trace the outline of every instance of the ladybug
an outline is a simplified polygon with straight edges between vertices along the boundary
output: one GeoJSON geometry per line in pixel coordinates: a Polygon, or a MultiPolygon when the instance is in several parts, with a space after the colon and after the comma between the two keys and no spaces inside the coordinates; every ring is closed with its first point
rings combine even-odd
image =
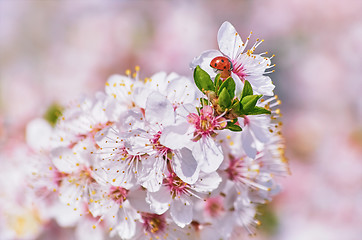
{"type": "Polygon", "coordinates": [[[216,72],[220,72],[221,73],[220,77],[223,78],[228,78],[231,74],[232,69],[233,71],[233,66],[231,61],[226,57],[222,56],[218,56],[218,57],[213,58],[210,63],[210,67],[214,68],[216,72]]]}

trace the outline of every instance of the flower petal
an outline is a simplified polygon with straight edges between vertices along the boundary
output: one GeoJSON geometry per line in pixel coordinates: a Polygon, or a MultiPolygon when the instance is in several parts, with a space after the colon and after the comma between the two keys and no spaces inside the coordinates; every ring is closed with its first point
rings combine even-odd
{"type": "Polygon", "coordinates": [[[133,209],[131,210],[126,200],[123,204],[123,208],[128,209],[123,211],[118,211],[117,220],[117,224],[114,228],[114,229],[122,239],[128,239],[132,238],[135,234],[136,230],[136,226],[135,219],[137,215],[133,209]]]}
{"type": "Polygon", "coordinates": [[[167,96],[171,103],[175,104],[194,103],[196,99],[195,97],[196,93],[195,83],[194,85],[188,78],[178,76],[177,78],[173,80],[168,84],[167,91],[167,96]]]}
{"type": "Polygon", "coordinates": [[[221,26],[218,32],[217,38],[220,51],[225,55],[232,59],[236,58],[237,54],[241,53],[244,49],[243,42],[232,24],[226,21],[221,26]]]}
{"type": "Polygon", "coordinates": [[[268,76],[261,75],[257,76],[246,76],[245,79],[249,81],[253,89],[255,95],[256,94],[262,94],[268,96],[272,96],[274,95],[273,91],[275,87],[272,82],[271,78],[268,76]]]}
{"type": "Polygon", "coordinates": [[[170,125],[174,123],[175,119],[175,115],[173,107],[169,100],[164,96],[157,92],[153,92],[148,96],[146,104],[145,115],[146,120],[150,122],[152,124],[160,124],[164,126],[170,125]]]}
{"type": "Polygon", "coordinates": [[[186,122],[182,122],[178,124],[166,127],[162,132],[162,134],[160,138],[160,143],[165,146],[169,148],[174,150],[176,149],[180,149],[187,146],[191,142],[192,134],[192,126],[186,122]]]}
{"type": "Polygon", "coordinates": [[[172,199],[168,189],[165,187],[161,187],[159,191],[155,192],[148,192],[147,195],[146,200],[150,205],[151,210],[157,214],[162,214],[168,210],[169,209],[169,205],[172,199]]]}
{"type": "Polygon", "coordinates": [[[192,184],[196,182],[198,178],[200,169],[198,164],[197,162],[193,156],[191,150],[184,148],[180,149],[182,150],[176,151],[175,150],[175,154],[172,160],[173,165],[173,169],[179,178],[183,181],[189,184],[192,184]]]}
{"type": "Polygon", "coordinates": [[[131,95],[134,82],[129,77],[120,75],[112,75],[107,81],[105,89],[106,94],[126,104],[130,104],[132,99],[132,95],[131,95]]]}
{"type": "Polygon", "coordinates": [[[196,143],[192,150],[194,158],[201,164],[201,171],[205,172],[206,173],[210,173],[216,171],[220,165],[224,158],[221,146],[217,144],[216,143],[211,137],[203,137],[196,143]]]}
{"type": "Polygon", "coordinates": [[[203,192],[205,193],[210,192],[214,190],[218,187],[222,180],[222,179],[217,172],[213,172],[209,174],[202,173],[204,174],[200,174],[199,180],[196,182],[194,186],[195,186],[194,190],[198,192],[203,192]]]}
{"type": "Polygon", "coordinates": [[[175,198],[172,203],[171,206],[170,213],[175,223],[179,226],[183,228],[184,227],[188,224],[191,223],[193,215],[193,211],[192,206],[188,201],[176,198],[175,198]]]}
{"type": "Polygon", "coordinates": [[[204,51],[200,56],[194,59],[190,65],[191,68],[194,69],[197,67],[195,66],[199,66],[205,71],[212,77],[216,76],[216,73],[215,73],[213,68],[210,67],[211,60],[216,57],[221,56],[222,56],[222,53],[220,51],[214,50],[207,50],[209,51],[204,51]]]}
{"type": "Polygon", "coordinates": [[[50,148],[50,139],[53,132],[53,130],[49,123],[45,120],[41,118],[37,118],[28,123],[26,129],[26,140],[28,144],[28,145],[36,151],[44,150],[50,148]]]}
{"type": "Polygon", "coordinates": [[[145,187],[148,191],[153,192],[159,191],[160,187],[161,187],[164,176],[163,169],[165,169],[165,160],[160,157],[160,158],[153,155],[151,156],[142,158],[142,166],[140,172],[138,176],[138,180],[143,187],[145,187]]]}
{"type": "Polygon", "coordinates": [[[271,137],[271,133],[270,133],[268,128],[270,125],[270,117],[268,116],[258,115],[256,116],[248,116],[249,120],[249,125],[250,129],[254,134],[257,139],[261,142],[265,143],[269,141],[271,137]]]}
{"type": "Polygon", "coordinates": [[[257,152],[256,147],[254,141],[255,141],[254,137],[250,131],[250,130],[247,126],[245,129],[244,127],[244,132],[243,130],[241,134],[242,140],[242,145],[246,154],[251,158],[254,159],[256,155],[257,152]]]}
{"type": "Polygon", "coordinates": [[[51,152],[52,160],[53,163],[60,172],[70,173],[77,170],[79,167],[78,168],[79,163],[81,163],[80,159],[78,159],[78,154],[74,154],[71,149],[64,147],[60,147],[55,149],[51,152]]]}

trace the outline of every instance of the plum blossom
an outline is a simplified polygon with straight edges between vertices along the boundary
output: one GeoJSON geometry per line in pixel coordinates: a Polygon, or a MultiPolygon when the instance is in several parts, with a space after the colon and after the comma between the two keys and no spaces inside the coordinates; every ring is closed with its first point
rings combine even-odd
{"type": "Polygon", "coordinates": [[[216,172],[209,174],[200,174],[200,178],[194,184],[190,184],[183,182],[174,172],[170,172],[168,176],[164,180],[163,185],[158,192],[148,192],[147,201],[150,205],[151,210],[158,214],[163,214],[170,208],[170,214],[173,220],[178,226],[183,227],[191,223],[193,216],[193,198],[201,198],[201,194],[206,194],[217,188],[221,181],[221,179],[216,172]]]}
{"type": "Polygon", "coordinates": [[[209,50],[204,52],[198,57],[193,60],[191,67],[194,68],[198,65],[211,75],[215,75],[211,66],[210,68],[210,63],[213,58],[220,56],[224,56],[228,58],[232,64],[231,77],[235,79],[240,92],[242,84],[245,80],[249,81],[252,86],[254,91],[258,94],[263,94],[268,96],[272,96],[274,87],[270,78],[270,77],[263,75],[269,72],[265,71],[271,67],[271,62],[269,57],[262,56],[267,53],[255,54],[254,52],[256,49],[264,40],[257,40],[255,44],[248,50],[244,52],[248,43],[250,38],[251,33],[244,44],[240,36],[233,26],[233,25],[228,22],[224,22],[221,26],[218,32],[217,39],[220,50],[209,50]]]}
{"type": "Polygon", "coordinates": [[[226,121],[222,116],[214,117],[213,110],[210,106],[204,106],[198,113],[196,107],[189,105],[185,105],[175,110],[177,115],[178,115],[176,124],[165,128],[164,135],[160,137],[160,142],[171,149],[177,149],[184,145],[192,147],[192,154],[200,166],[201,170],[207,173],[214,172],[220,165],[224,158],[221,146],[218,143],[215,138],[217,132],[226,126],[226,121]]]}

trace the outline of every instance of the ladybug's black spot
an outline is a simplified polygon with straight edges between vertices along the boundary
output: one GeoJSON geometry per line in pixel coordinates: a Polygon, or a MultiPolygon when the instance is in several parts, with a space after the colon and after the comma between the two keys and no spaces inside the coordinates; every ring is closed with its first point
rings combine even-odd
{"type": "Polygon", "coordinates": [[[214,64],[216,68],[217,64],[217,63],[214,64]]]}
{"type": "Polygon", "coordinates": [[[224,66],[224,69],[226,69],[226,66],[224,66]]]}
{"type": "Polygon", "coordinates": [[[225,62],[223,61],[225,60],[221,59],[222,62],[225,62]]]}

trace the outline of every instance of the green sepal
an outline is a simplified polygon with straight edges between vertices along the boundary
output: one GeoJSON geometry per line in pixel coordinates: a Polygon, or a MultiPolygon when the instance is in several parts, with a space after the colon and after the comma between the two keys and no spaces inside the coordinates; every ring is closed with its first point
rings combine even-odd
{"type": "Polygon", "coordinates": [[[252,110],[253,110],[257,102],[262,96],[263,95],[250,95],[243,97],[241,101],[240,101],[241,103],[243,112],[246,114],[252,110]]]}
{"type": "Polygon", "coordinates": [[[221,83],[223,82],[220,80],[220,78],[221,74],[217,74],[214,80],[214,85],[217,92],[219,88],[221,83]]]}
{"type": "Polygon", "coordinates": [[[248,115],[252,115],[267,114],[271,114],[271,111],[270,111],[266,109],[261,107],[255,106],[253,110],[252,108],[252,110],[248,112],[248,115]]]}
{"type": "Polygon", "coordinates": [[[225,109],[231,106],[231,100],[232,100],[226,88],[224,88],[221,92],[219,96],[219,104],[223,110],[224,109],[225,109]]]}
{"type": "Polygon", "coordinates": [[[208,73],[202,69],[198,66],[197,66],[194,71],[194,80],[197,87],[204,93],[206,92],[204,91],[215,91],[215,87],[208,73]]]}
{"type": "Polygon", "coordinates": [[[242,131],[242,128],[241,127],[230,122],[228,122],[226,128],[227,129],[232,130],[230,131],[238,132],[242,131]]]}
{"type": "Polygon", "coordinates": [[[233,78],[229,77],[224,81],[222,82],[218,90],[218,95],[220,95],[223,89],[226,88],[228,92],[231,99],[233,99],[235,96],[235,88],[236,86],[234,81],[233,78]]]}
{"type": "Polygon", "coordinates": [[[253,95],[253,91],[250,83],[246,80],[245,79],[244,86],[242,92],[241,98],[243,98],[250,95],[253,95]]]}

